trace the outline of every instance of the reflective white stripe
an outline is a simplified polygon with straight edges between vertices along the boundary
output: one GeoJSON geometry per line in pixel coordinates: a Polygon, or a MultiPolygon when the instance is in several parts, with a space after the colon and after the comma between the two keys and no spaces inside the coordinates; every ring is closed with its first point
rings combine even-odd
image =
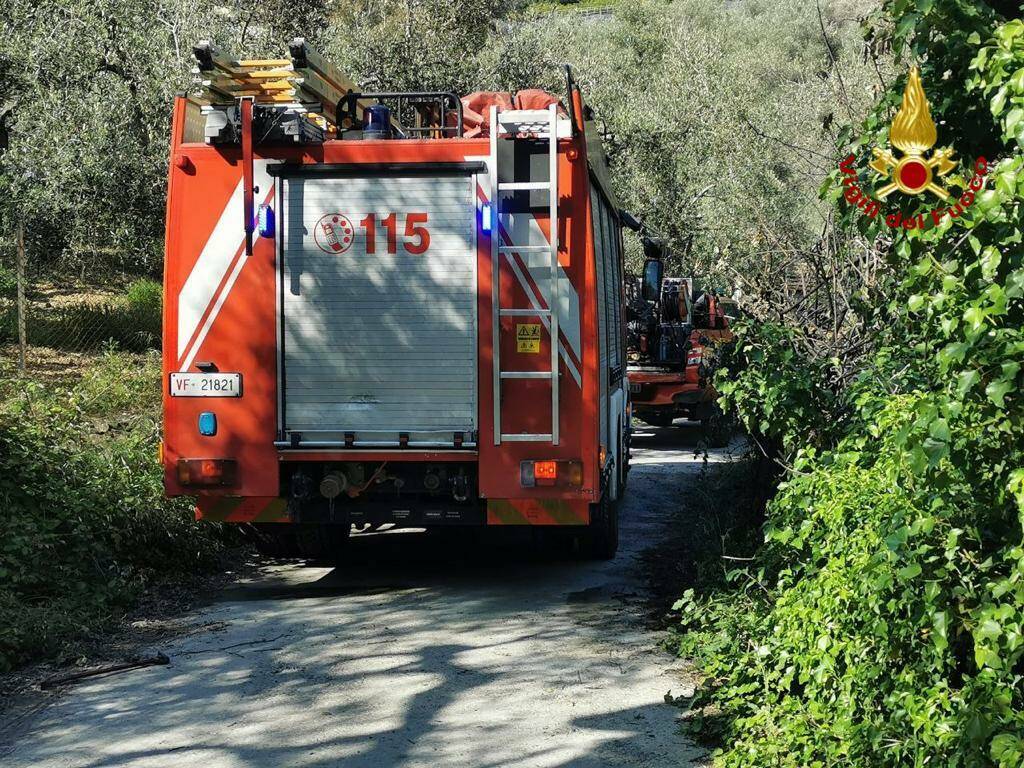
{"type": "MultiPolygon", "coordinates": [[[[581,361],[581,331],[578,293],[563,267],[559,266],[559,323],[560,335],[564,336],[576,358],[581,361]]],[[[504,229],[512,243],[520,245],[549,243],[533,214],[499,214],[499,228],[504,229]]],[[[537,254],[523,253],[524,262],[532,278],[540,290],[546,308],[548,304],[549,279],[546,273],[549,268],[549,256],[545,253],[537,254]]],[[[487,173],[478,174],[477,209],[490,202],[487,191],[490,187],[487,173]]],[[[513,267],[521,284],[536,308],[539,308],[535,296],[518,267],[513,260],[513,267]]],[[[490,155],[464,157],[467,162],[479,161],[485,163],[490,173],[490,155]]],[[[571,359],[566,357],[567,364],[574,373],[574,378],[580,383],[579,373],[571,359]]],[[[560,342],[560,349],[565,350],[565,344],[560,342]]],[[[500,233],[492,233],[492,236],[500,237],[500,233]]],[[[550,324],[544,319],[545,328],[550,324]]]]}
{"type": "Polygon", "coordinates": [[[247,259],[247,254],[243,251],[238,259],[224,288],[218,296],[212,310],[209,314],[187,356],[181,363],[179,371],[184,372],[188,371],[211,327],[227,298],[239,274],[247,259]]]}
{"type": "MultiPolygon", "coordinates": [[[[558,271],[559,317],[559,329],[577,360],[581,360],[581,337],[579,299],[578,293],[563,267],[559,265],[558,271]]],[[[511,243],[518,245],[541,245],[549,242],[533,214],[513,214],[505,213],[499,215],[499,220],[511,243]]],[[[526,267],[544,302],[544,306],[549,306],[550,282],[550,265],[549,254],[542,252],[524,252],[520,254],[526,267]]]]}
{"type": "MultiPolygon", "coordinates": [[[[244,198],[243,180],[240,179],[193,268],[178,294],[177,356],[180,362],[191,345],[191,351],[180,370],[187,370],[202,340],[198,336],[190,346],[203,316],[214,301],[216,292],[228,271],[245,238],[243,218],[244,198]]],[[[267,172],[268,160],[254,160],[254,186],[260,189],[260,199],[266,199],[273,188],[273,181],[267,172]]],[[[223,297],[214,306],[200,334],[203,339],[231,287],[246,257],[244,253],[224,288],[223,297]]]]}
{"type": "MultiPolygon", "coordinates": [[[[579,303],[579,295],[563,267],[558,265],[559,326],[569,345],[577,359],[581,359],[581,337],[579,303]]],[[[534,282],[537,286],[545,303],[549,305],[550,280],[549,276],[550,264],[547,254],[528,253],[524,255],[524,260],[534,282]]],[[[530,216],[528,220],[531,231],[531,239],[526,242],[547,241],[535,217],[530,216]]]]}
{"type": "MultiPolygon", "coordinates": [[[[508,261],[517,279],[528,298],[533,308],[538,309],[543,308],[538,300],[536,295],[522,271],[517,260],[509,257],[508,261]]],[[[559,348],[562,353],[561,358],[578,386],[582,386],[581,376],[572,359],[568,356],[564,343],[559,339],[559,348]]],[[[550,331],[550,323],[548,317],[541,315],[540,319],[546,330],[550,331]]]]}

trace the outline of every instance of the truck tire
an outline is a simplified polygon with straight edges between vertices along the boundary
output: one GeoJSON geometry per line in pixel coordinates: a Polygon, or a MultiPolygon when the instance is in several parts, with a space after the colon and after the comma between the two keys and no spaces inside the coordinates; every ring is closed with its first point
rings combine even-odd
{"type": "Polygon", "coordinates": [[[588,559],[610,560],[614,558],[618,547],[618,505],[609,501],[608,494],[603,494],[601,502],[591,505],[591,519],[584,536],[582,554],[588,559]]]}
{"type": "Polygon", "coordinates": [[[631,436],[629,428],[621,431],[621,448],[620,452],[621,470],[619,480],[618,494],[621,499],[627,487],[628,477],[631,467],[631,436]]]}

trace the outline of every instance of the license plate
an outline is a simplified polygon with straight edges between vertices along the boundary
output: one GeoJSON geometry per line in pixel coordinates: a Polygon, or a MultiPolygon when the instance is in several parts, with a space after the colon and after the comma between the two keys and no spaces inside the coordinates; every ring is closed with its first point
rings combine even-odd
{"type": "Polygon", "coordinates": [[[241,374],[237,373],[170,373],[170,396],[175,397],[241,397],[241,374]]]}
{"type": "Polygon", "coordinates": [[[641,383],[629,383],[629,391],[632,393],[639,393],[641,390],[641,383]]]}

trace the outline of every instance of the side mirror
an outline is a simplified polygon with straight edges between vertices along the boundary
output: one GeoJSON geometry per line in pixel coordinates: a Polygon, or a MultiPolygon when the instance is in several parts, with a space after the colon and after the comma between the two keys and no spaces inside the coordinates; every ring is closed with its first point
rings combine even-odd
{"type": "Polygon", "coordinates": [[[644,262],[642,293],[644,299],[648,301],[657,301],[660,297],[664,266],[660,259],[648,259],[644,262]]]}

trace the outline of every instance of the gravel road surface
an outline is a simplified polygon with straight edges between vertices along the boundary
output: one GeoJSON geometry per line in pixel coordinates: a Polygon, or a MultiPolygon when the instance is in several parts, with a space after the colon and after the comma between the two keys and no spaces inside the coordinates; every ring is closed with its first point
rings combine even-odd
{"type": "Polygon", "coordinates": [[[666,697],[691,695],[694,685],[680,662],[657,647],[660,635],[645,622],[644,550],[657,545],[700,468],[692,427],[639,430],[634,443],[634,467],[621,509],[621,550],[611,562],[576,562],[553,552],[538,553],[527,531],[497,531],[476,539],[456,533],[399,532],[354,537],[350,562],[338,569],[293,563],[267,564],[258,574],[217,593],[185,619],[194,629],[152,648],[169,655],[171,664],[84,681],[51,698],[7,732],[0,746],[0,763],[9,768],[130,766],[139,768],[342,767],[349,768],[631,766],[650,768],[704,765],[705,754],[680,732],[680,708],[666,703],[666,697]]]}

